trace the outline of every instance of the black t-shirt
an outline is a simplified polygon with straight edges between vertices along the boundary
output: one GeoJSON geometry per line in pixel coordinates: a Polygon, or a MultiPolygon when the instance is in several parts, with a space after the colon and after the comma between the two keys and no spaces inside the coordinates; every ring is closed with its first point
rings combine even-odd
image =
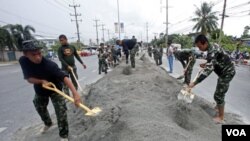
{"type": "MultiPolygon", "coordinates": [[[[57,88],[57,89],[61,90],[62,89],[62,85],[64,78],[69,76],[61,70],[56,63],[53,62],[43,57],[42,60],[43,61],[39,64],[36,64],[30,61],[27,57],[23,56],[21,58],[20,56],[19,62],[23,71],[24,79],[27,79],[32,77],[34,78],[46,80],[55,84],[57,88]]],[[[54,93],[53,91],[49,90],[43,88],[41,84],[34,84],[34,87],[36,94],[42,95],[46,96],[51,94],[54,93]]]]}
{"type": "Polygon", "coordinates": [[[128,50],[132,50],[133,48],[136,44],[136,40],[130,39],[132,40],[128,39],[124,39],[123,41],[122,39],[122,43],[123,49],[124,51],[128,50]]]}

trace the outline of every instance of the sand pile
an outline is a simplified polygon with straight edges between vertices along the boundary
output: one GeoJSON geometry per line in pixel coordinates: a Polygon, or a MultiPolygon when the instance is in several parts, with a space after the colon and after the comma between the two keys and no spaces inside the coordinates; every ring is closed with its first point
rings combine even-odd
{"type": "MultiPolygon", "coordinates": [[[[70,139],[73,141],[167,141],[217,141],[221,140],[221,125],[217,125],[212,121],[212,117],[216,112],[212,109],[212,105],[200,98],[196,97],[192,104],[187,104],[182,101],[177,101],[177,95],[181,88],[181,84],[171,77],[162,69],[149,61],[146,55],[141,58],[136,60],[136,68],[132,69],[124,64],[119,65],[118,67],[94,84],[88,87],[89,91],[86,97],[86,104],[92,106],[97,106],[102,108],[102,113],[95,117],[86,117],[81,110],[75,110],[74,106],[69,103],[68,117],[70,128],[70,139]]],[[[25,141],[52,141],[59,140],[57,126],[53,127],[49,132],[43,135],[38,134],[38,130],[41,126],[41,124],[38,125],[22,129],[18,132],[14,140],[25,141]]],[[[236,115],[230,114],[227,113],[225,118],[227,124],[237,123],[241,122],[236,115]]]]}

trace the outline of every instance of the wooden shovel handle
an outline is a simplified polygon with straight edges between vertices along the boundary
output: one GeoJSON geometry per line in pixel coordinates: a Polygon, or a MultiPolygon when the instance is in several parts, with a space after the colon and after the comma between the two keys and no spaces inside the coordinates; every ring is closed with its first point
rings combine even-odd
{"type": "MultiPolygon", "coordinates": [[[[42,84],[42,86],[43,88],[53,91],[57,93],[67,99],[73,103],[74,103],[74,99],[71,97],[67,95],[63,92],[57,89],[55,85],[51,82],[44,84],[42,84]]],[[[81,103],[80,102],[79,107],[88,112],[92,112],[89,108],[81,103]]]]}

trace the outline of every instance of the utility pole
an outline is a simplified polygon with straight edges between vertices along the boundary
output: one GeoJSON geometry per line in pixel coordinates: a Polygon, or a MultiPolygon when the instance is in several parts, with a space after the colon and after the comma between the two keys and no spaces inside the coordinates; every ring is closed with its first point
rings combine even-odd
{"type": "Polygon", "coordinates": [[[107,29],[108,35],[108,39],[110,42],[110,34],[109,29],[107,29]]]}
{"type": "Polygon", "coordinates": [[[166,0],[166,42],[165,40],[166,44],[166,47],[168,47],[168,0],[166,0]]]}
{"type": "Polygon", "coordinates": [[[146,34],[147,46],[148,48],[148,21],[146,24],[146,34]]]}
{"type": "Polygon", "coordinates": [[[78,39],[77,42],[79,48],[80,46],[80,39],[79,26],[78,21],[82,22],[82,20],[78,20],[78,16],[81,16],[81,14],[78,14],[76,10],[77,7],[80,7],[80,5],[78,5],[74,4],[74,0],[73,3],[73,5],[69,5],[69,7],[73,7],[74,9],[75,14],[74,12],[74,14],[70,14],[70,16],[74,16],[75,18],[75,20],[72,20],[71,18],[71,22],[75,21],[76,22],[77,34],[78,39]]]}
{"type": "Polygon", "coordinates": [[[103,37],[102,40],[104,44],[105,42],[105,40],[104,31],[105,30],[104,27],[106,25],[102,24],[101,24],[102,28],[103,37]]]}
{"type": "Polygon", "coordinates": [[[224,0],[224,4],[223,9],[222,18],[220,32],[219,41],[219,45],[221,45],[222,34],[224,22],[225,15],[226,5],[226,0],[224,0]]]}
{"type": "Polygon", "coordinates": [[[100,20],[96,19],[93,21],[95,21],[95,25],[94,25],[96,28],[96,37],[97,45],[99,45],[98,32],[98,25],[99,27],[98,22],[100,20]]]}
{"type": "Polygon", "coordinates": [[[121,32],[120,25],[120,21],[119,8],[119,0],[117,0],[117,4],[118,12],[118,27],[119,39],[121,39],[120,32],[121,32]]]}

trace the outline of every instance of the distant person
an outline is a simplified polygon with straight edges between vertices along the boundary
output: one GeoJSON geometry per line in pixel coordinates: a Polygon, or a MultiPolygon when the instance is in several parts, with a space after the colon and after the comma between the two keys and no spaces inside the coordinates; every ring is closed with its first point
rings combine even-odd
{"type": "Polygon", "coordinates": [[[121,46],[123,47],[123,51],[126,56],[126,64],[128,64],[129,50],[130,52],[130,59],[132,68],[135,68],[135,55],[139,48],[139,46],[136,41],[135,39],[126,39],[122,40],[118,40],[117,39],[116,44],[121,46]]]}
{"type": "Polygon", "coordinates": [[[173,61],[174,59],[173,48],[170,41],[169,43],[168,41],[167,54],[167,58],[169,66],[169,71],[167,72],[172,73],[173,73],[173,61]]]}
{"type": "Polygon", "coordinates": [[[100,43],[100,47],[97,49],[98,53],[98,60],[99,70],[99,74],[104,71],[106,75],[107,72],[108,66],[108,65],[106,61],[106,60],[108,57],[108,52],[105,51],[107,51],[104,47],[104,43],[100,43]]]}
{"type": "Polygon", "coordinates": [[[114,46],[113,44],[111,47],[111,52],[114,62],[114,66],[119,65],[119,58],[117,56],[117,51],[115,47],[114,46]]]}
{"type": "Polygon", "coordinates": [[[191,80],[191,77],[193,69],[194,63],[195,65],[196,59],[194,53],[191,49],[187,49],[177,50],[177,48],[174,48],[174,55],[176,59],[180,61],[184,69],[184,82],[186,85],[190,85],[189,84],[191,80]]]}
{"type": "Polygon", "coordinates": [[[148,46],[148,54],[151,59],[152,56],[152,47],[150,46],[148,46]]]}
{"type": "Polygon", "coordinates": [[[154,45],[153,44],[152,54],[153,52],[154,59],[157,66],[160,65],[160,53],[156,46],[154,45]]]}
{"type": "Polygon", "coordinates": [[[161,45],[159,47],[158,45],[158,49],[160,54],[159,59],[159,65],[162,65],[162,60],[163,52],[163,48],[161,45]]]}
{"type": "Polygon", "coordinates": [[[224,117],[225,95],[229,88],[229,84],[230,82],[233,78],[235,74],[235,69],[234,65],[231,61],[229,56],[225,53],[222,48],[217,48],[213,46],[211,46],[208,40],[205,35],[200,35],[196,37],[195,42],[196,46],[202,51],[207,51],[207,59],[206,57],[207,62],[199,65],[203,68],[203,69],[197,79],[193,82],[189,84],[189,87],[192,88],[196,85],[201,82],[212,73],[210,72],[214,71],[218,76],[217,84],[215,93],[214,94],[214,98],[216,102],[217,105],[216,105],[215,109],[218,110],[218,115],[215,116],[214,121],[217,123],[222,123],[224,119],[224,117]]]}
{"type": "Polygon", "coordinates": [[[27,41],[23,42],[23,52],[24,56],[20,57],[19,62],[21,66],[24,78],[30,83],[34,84],[35,96],[33,100],[34,105],[43,122],[44,122],[44,127],[39,131],[44,134],[53,124],[49,113],[47,108],[49,101],[49,97],[53,104],[55,111],[59,132],[60,138],[61,136],[61,141],[68,141],[68,132],[69,134],[68,127],[67,114],[66,110],[67,110],[66,104],[64,98],[58,94],[52,91],[43,88],[41,84],[46,84],[50,81],[56,85],[57,89],[62,90],[62,83],[65,83],[69,87],[72,92],[75,103],[77,106],[81,101],[80,96],[76,90],[72,83],[69,79],[67,74],[60,69],[57,64],[43,57],[40,49],[32,40],[27,41]]]}
{"type": "MultiPolygon", "coordinates": [[[[69,74],[72,81],[76,89],[78,89],[78,87],[77,83],[72,74],[71,70],[73,70],[74,73],[77,79],[78,79],[77,68],[75,64],[75,60],[74,57],[81,63],[84,69],[86,69],[86,65],[83,62],[78,54],[76,49],[73,45],[69,45],[68,40],[67,42],[67,37],[65,35],[61,35],[59,36],[59,40],[61,44],[61,45],[58,50],[58,55],[59,59],[61,62],[62,70],[69,74]]],[[[64,92],[69,95],[69,91],[67,87],[65,85],[64,90],[64,92]]]]}

